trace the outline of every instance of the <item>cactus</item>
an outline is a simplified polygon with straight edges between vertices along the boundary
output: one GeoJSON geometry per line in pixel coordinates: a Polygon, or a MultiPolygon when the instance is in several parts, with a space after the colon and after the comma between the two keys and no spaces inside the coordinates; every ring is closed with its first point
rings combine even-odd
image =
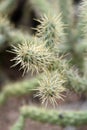
{"type": "Polygon", "coordinates": [[[87,124],[87,111],[85,111],[85,113],[80,111],[76,112],[71,112],[73,111],[66,112],[68,111],[63,112],[55,110],[47,110],[43,108],[39,108],[32,106],[34,107],[25,106],[21,108],[20,111],[20,115],[24,117],[26,119],[28,118],[38,121],[45,123],[47,123],[45,122],[57,125],[63,126],[63,127],[68,125],[68,126],[72,125],[70,126],[78,126],[87,124]]]}
{"type": "MultiPolygon", "coordinates": [[[[1,90],[0,95],[0,105],[6,102],[9,97],[22,95],[29,94],[33,92],[35,93],[35,97],[39,97],[42,104],[46,106],[50,103],[54,106],[56,106],[59,100],[65,100],[66,93],[69,89],[69,91],[74,91],[80,94],[87,94],[87,71],[86,67],[87,63],[87,43],[86,45],[87,37],[87,19],[86,21],[87,13],[86,15],[87,7],[87,2],[84,0],[83,1],[79,8],[81,12],[78,17],[77,23],[74,23],[74,14],[72,14],[73,10],[73,6],[72,0],[57,0],[59,9],[57,13],[55,9],[54,9],[50,2],[45,0],[31,0],[26,2],[28,3],[27,7],[32,5],[32,9],[36,10],[36,12],[38,19],[39,25],[35,28],[36,32],[34,36],[28,33],[14,27],[9,19],[10,16],[15,9],[17,5],[17,1],[11,0],[7,1],[1,1],[0,8],[0,52],[4,47],[8,46],[12,49],[8,52],[9,54],[13,53],[16,56],[10,61],[15,61],[12,67],[19,65],[21,70],[23,70],[23,77],[27,73],[31,71],[31,74],[36,74],[36,76],[30,80],[26,80],[22,81],[12,84],[12,83],[7,85],[1,90]],[[82,37],[81,35],[82,32],[82,37]]],[[[55,110],[47,110],[39,108],[25,106],[20,109],[20,116],[18,120],[15,125],[10,130],[23,130],[26,119],[27,118],[45,123],[49,123],[62,126],[72,125],[77,126],[83,125],[87,124],[87,111],[58,112],[55,110]]],[[[26,15],[26,8],[24,13],[26,15]]]]}

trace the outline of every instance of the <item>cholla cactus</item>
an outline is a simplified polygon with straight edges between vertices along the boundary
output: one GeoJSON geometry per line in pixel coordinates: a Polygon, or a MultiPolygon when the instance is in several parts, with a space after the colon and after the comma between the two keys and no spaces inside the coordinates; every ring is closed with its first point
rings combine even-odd
{"type": "MultiPolygon", "coordinates": [[[[76,30],[78,26],[77,20],[75,24],[74,14],[72,14],[73,10],[72,0],[57,0],[59,4],[57,5],[60,7],[54,15],[54,10],[50,7],[52,7],[48,1],[44,0],[30,0],[30,3],[36,11],[36,15],[40,17],[38,21],[40,25],[36,29],[36,35],[32,37],[32,36],[27,33],[24,33],[14,28],[10,29],[10,22],[4,20],[1,15],[0,24],[0,38],[3,38],[5,42],[0,41],[2,45],[7,42],[12,44],[12,51],[16,56],[11,60],[16,62],[13,66],[20,64],[20,69],[24,69],[23,75],[29,71],[34,72],[39,72],[39,76],[36,77],[30,81],[27,80],[13,85],[9,85],[5,86],[0,95],[0,105],[6,101],[10,96],[17,96],[21,95],[28,94],[36,90],[37,93],[34,95],[40,97],[41,103],[47,106],[50,102],[53,106],[57,105],[58,100],[64,100],[67,89],[72,90],[78,93],[83,93],[87,94],[87,57],[87,51],[86,53],[87,45],[86,43],[87,39],[87,13],[86,15],[87,9],[87,4],[86,0],[83,0],[82,4],[80,8],[81,9],[80,20],[79,22],[81,26],[79,26],[81,32],[83,36],[81,38],[79,35],[79,30],[76,30]],[[38,10],[41,10],[40,15],[37,15],[38,10]]],[[[87,112],[78,112],[62,113],[62,117],[60,112],[58,113],[54,111],[50,115],[51,111],[46,112],[44,110],[32,107],[28,108],[29,107],[25,107],[21,110],[19,119],[16,125],[11,129],[18,130],[22,130],[24,126],[25,120],[28,117],[35,120],[57,124],[62,126],[71,125],[82,125],[87,123],[87,112]]],[[[11,10],[10,6],[14,8],[15,0],[8,0],[8,2],[2,1],[2,8],[0,8],[1,13],[5,14],[7,9],[7,16],[9,16],[11,10]]],[[[24,16],[26,13],[26,7],[25,9],[24,16]]],[[[28,12],[26,16],[27,18],[28,12]]],[[[28,1],[27,2],[29,5],[28,1]]]]}
{"type": "Polygon", "coordinates": [[[57,71],[50,73],[51,72],[46,72],[39,84],[40,84],[40,88],[39,86],[36,90],[38,90],[38,92],[36,96],[40,97],[42,104],[45,104],[47,106],[49,102],[55,106],[56,104],[57,106],[57,100],[64,100],[63,97],[64,99],[64,94],[63,94],[66,90],[64,86],[64,85],[66,82],[66,80],[64,76],[59,73],[57,72],[59,71],[57,71]]]}
{"type": "Polygon", "coordinates": [[[36,28],[37,32],[36,36],[37,36],[42,39],[42,40],[46,42],[46,47],[48,47],[52,49],[53,47],[54,49],[54,46],[59,44],[59,43],[63,42],[64,34],[64,24],[63,24],[61,19],[61,15],[60,13],[57,17],[57,15],[51,16],[50,14],[46,16],[46,15],[43,16],[41,20],[39,20],[40,24],[37,28],[37,30],[36,28]]]}
{"type": "MultiPolygon", "coordinates": [[[[56,46],[63,41],[63,40],[65,36],[63,31],[64,27],[64,26],[61,20],[61,15],[56,16],[56,15],[52,17],[51,15],[44,15],[44,16],[40,22],[42,24],[38,26],[36,36],[38,36],[38,38],[34,37],[30,42],[30,40],[26,40],[22,43],[17,46],[14,46],[13,49],[13,53],[17,54],[16,55],[16,56],[13,60],[17,61],[16,62],[13,66],[15,66],[19,64],[21,64],[21,69],[24,69],[24,73],[30,71],[28,70],[32,70],[33,73],[36,70],[38,73],[41,70],[46,73],[43,79],[40,83],[40,87],[38,88],[39,92],[37,95],[41,97],[42,103],[43,104],[46,102],[47,105],[49,100],[53,105],[56,104],[57,104],[56,99],[58,99],[58,98],[63,100],[63,96],[62,93],[65,92],[65,89],[63,85],[65,82],[65,80],[63,76],[61,74],[63,73],[60,73],[61,71],[57,75],[57,72],[51,75],[50,72],[47,75],[48,70],[52,71],[52,69],[55,63],[59,62],[60,59],[61,58],[56,55],[55,55],[54,51],[55,47],[56,46]]],[[[60,65],[59,68],[61,68],[60,65]]]]}
{"type": "MultiPolygon", "coordinates": [[[[18,45],[13,47],[13,53],[17,54],[16,55],[16,56],[13,60],[17,61],[16,62],[14,66],[20,64],[21,66],[20,70],[21,69],[24,69],[24,73],[30,71],[28,70],[32,70],[33,73],[36,70],[38,72],[42,71],[45,72],[50,69],[50,74],[51,73],[53,64],[53,62],[56,63],[55,60],[57,61],[57,65],[55,69],[59,68],[58,69],[58,78],[56,73],[55,72],[53,77],[51,74],[47,75],[46,73],[44,78],[43,76],[43,80],[40,83],[40,87],[38,88],[39,92],[39,94],[37,94],[41,97],[42,103],[44,103],[50,101],[51,101],[51,103],[55,104],[56,100],[58,97],[62,99],[61,95],[62,94],[60,93],[65,91],[65,89],[63,85],[66,83],[72,86],[73,89],[75,84],[79,84],[79,77],[76,83],[76,81],[74,78],[75,74],[73,75],[69,78],[69,73],[64,70],[67,69],[69,67],[70,70],[70,65],[67,64],[63,66],[64,60],[60,58],[61,55],[57,51],[58,55],[55,55],[54,51],[56,48],[56,44],[58,48],[60,42],[62,45],[62,43],[65,37],[64,30],[64,25],[62,22],[62,17],[61,15],[55,16],[57,15],[52,16],[51,13],[49,16],[47,12],[47,15],[44,15],[41,20],[37,20],[41,23],[40,24],[36,29],[37,31],[36,35],[37,36],[29,40],[23,40],[22,43],[18,44],[18,45]],[[54,90],[52,88],[54,83],[55,91],[56,92],[51,92],[51,93],[55,94],[51,96],[50,91],[54,90]],[[67,81],[64,80],[65,76],[67,81]],[[63,78],[61,75],[61,74],[64,76],[63,78]],[[55,76],[57,78],[54,80],[55,76]],[[60,86],[61,87],[56,87],[56,86],[60,86]],[[72,81],[74,81],[73,83],[72,85],[72,81]],[[35,38],[37,37],[38,35],[38,38],[35,38]],[[68,67],[65,66],[69,65],[68,66],[68,67]],[[63,73],[60,72],[64,71],[63,72],[63,73]],[[70,79],[71,78],[72,76],[72,79],[70,79]]],[[[72,47],[71,46],[73,52],[74,50],[72,45],[72,47]]],[[[78,77],[80,76],[77,73],[78,77]]],[[[75,55],[74,53],[73,55],[75,55]]],[[[65,62],[67,63],[69,62],[65,62]]],[[[67,58],[66,60],[67,61],[67,58]]]]}
{"type": "Polygon", "coordinates": [[[35,37],[35,39],[32,40],[34,41],[26,41],[25,39],[25,42],[21,44],[19,44],[16,48],[14,45],[13,50],[13,54],[14,52],[17,56],[13,59],[14,61],[15,59],[16,63],[14,66],[18,65],[20,62],[21,66],[21,69],[24,69],[24,73],[30,71],[28,70],[32,70],[33,73],[35,70],[38,72],[42,70],[45,70],[52,65],[55,60],[55,57],[51,54],[53,53],[49,52],[47,48],[46,49],[44,43],[42,43],[39,39],[38,41],[35,37]]]}

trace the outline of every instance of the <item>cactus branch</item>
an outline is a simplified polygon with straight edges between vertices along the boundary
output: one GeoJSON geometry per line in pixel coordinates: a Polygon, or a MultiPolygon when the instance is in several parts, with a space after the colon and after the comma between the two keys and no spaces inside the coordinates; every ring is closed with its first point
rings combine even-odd
{"type": "MultiPolygon", "coordinates": [[[[24,80],[24,81],[13,84],[7,85],[5,86],[0,94],[0,105],[1,105],[6,101],[7,101],[8,98],[12,96],[17,96],[31,93],[32,92],[36,90],[34,89],[38,89],[39,85],[39,82],[38,82],[41,78],[42,76],[43,78],[43,74],[41,75],[40,73],[40,75],[28,81],[29,80],[24,80]]],[[[87,80],[84,78],[80,77],[77,73],[73,73],[73,71],[71,70],[66,69],[65,74],[67,81],[67,83],[65,87],[70,90],[74,90],[75,92],[79,94],[82,93],[87,94],[87,80]]],[[[63,70],[62,67],[61,69],[63,70]]]]}
{"type": "Polygon", "coordinates": [[[2,105],[9,97],[13,96],[17,96],[21,95],[28,94],[34,91],[35,88],[36,90],[36,86],[37,88],[39,84],[38,81],[40,77],[38,76],[39,77],[29,80],[24,80],[24,81],[13,84],[7,85],[3,88],[2,93],[0,93],[0,105],[2,105]]]}
{"type": "Polygon", "coordinates": [[[25,117],[23,118],[27,118],[25,119],[29,118],[33,120],[38,121],[43,123],[47,123],[63,126],[70,126],[68,125],[72,126],[76,126],[85,125],[87,124],[87,111],[77,111],[79,112],[75,111],[76,112],[72,111],[63,111],[65,112],[60,111],[60,112],[56,110],[46,110],[48,109],[33,107],[25,106],[21,108],[20,111],[21,115],[25,117]]]}

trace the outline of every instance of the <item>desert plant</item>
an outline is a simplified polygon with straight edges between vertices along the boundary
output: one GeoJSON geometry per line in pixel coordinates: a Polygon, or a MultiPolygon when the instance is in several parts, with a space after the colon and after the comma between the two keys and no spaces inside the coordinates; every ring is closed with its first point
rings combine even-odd
{"type": "MultiPolygon", "coordinates": [[[[39,25],[35,28],[36,32],[35,36],[32,36],[27,33],[26,34],[20,30],[15,29],[8,21],[2,19],[5,19],[3,15],[8,7],[13,6],[12,2],[14,1],[9,0],[9,2],[5,2],[0,5],[2,7],[0,11],[1,12],[0,20],[1,18],[0,25],[0,39],[1,47],[3,47],[6,41],[11,44],[11,49],[10,53],[14,53],[16,56],[11,60],[16,62],[13,66],[20,64],[20,70],[22,69],[24,70],[23,75],[27,72],[31,71],[32,74],[36,72],[36,77],[30,80],[24,80],[23,82],[19,82],[13,85],[13,89],[11,84],[5,86],[0,95],[0,106],[6,101],[8,97],[13,96],[28,94],[36,91],[35,97],[40,97],[41,103],[46,105],[50,103],[54,106],[58,104],[58,100],[65,100],[66,93],[69,89],[69,91],[74,91],[77,93],[83,93],[87,94],[87,72],[86,68],[87,62],[87,46],[86,44],[87,38],[86,34],[87,30],[87,22],[86,17],[87,4],[86,0],[83,1],[79,8],[80,12],[76,23],[74,23],[75,18],[73,13],[74,7],[72,0],[56,0],[58,3],[59,11],[57,12],[53,10],[53,6],[47,1],[43,0],[30,0],[30,3],[34,9],[38,12],[40,18],[38,19],[39,25]],[[3,8],[3,4],[6,4],[3,8]],[[3,14],[2,12],[3,9],[3,14]]],[[[24,129],[25,118],[30,118],[37,121],[46,122],[63,126],[72,125],[77,126],[87,124],[87,111],[75,112],[58,112],[54,110],[53,111],[41,109],[40,108],[24,106],[20,111],[20,115],[19,119],[15,125],[10,130],[20,130],[24,129]]],[[[8,9],[8,18],[10,11],[8,9]]]]}

